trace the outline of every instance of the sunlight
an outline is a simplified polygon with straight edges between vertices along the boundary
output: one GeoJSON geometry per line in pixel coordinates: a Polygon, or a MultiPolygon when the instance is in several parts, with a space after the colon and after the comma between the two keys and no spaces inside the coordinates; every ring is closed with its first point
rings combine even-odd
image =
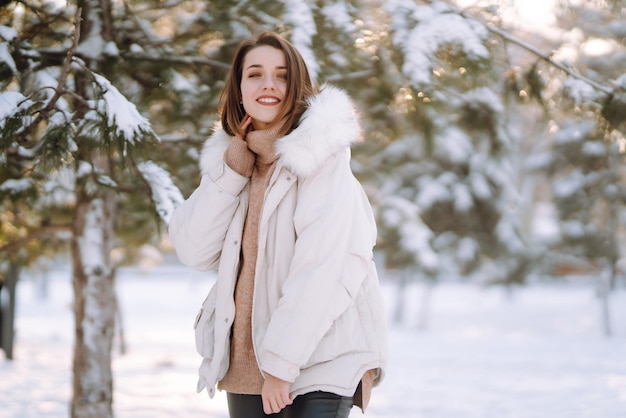
{"type": "Polygon", "coordinates": [[[555,19],[554,12],[555,0],[514,0],[513,15],[508,16],[513,22],[517,22],[520,26],[538,31],[542,31],[554,26],[556,21],[555,19]]]}
{"type": "Polygon", "coordinates": [[[606,55],[610,53],[615,50],[616,46],[615,42],[611,40],[596,38],[590,38],[581,46],[585,55],[592,56],[601,56],[606,55]]]}
{"type": "Polygon", "coordinates": [[[479,0],[455,0],[455,2],[460,8],[483,7],[497,7],[497,13],[503,20],[507,26],[513,26],[528,30],[540,32],[549,31],[555,27],[556,20],[553,12],[556,0],[487,0],[483,1],[479,0]]]}

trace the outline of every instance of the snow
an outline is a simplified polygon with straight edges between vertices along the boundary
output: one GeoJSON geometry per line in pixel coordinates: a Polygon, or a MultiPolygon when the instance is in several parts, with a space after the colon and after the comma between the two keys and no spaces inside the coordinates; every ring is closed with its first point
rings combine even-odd
{"type": "Polygon", "coordinates": [[[503,216],[496,226],[496,233],[501,243],[503,243],[510,252],[518,254],[524,254],[526,247],[519,237],[519,235],[515,227],[514,220],[509,216],[503,216]]]}
{"type": "Polygon", "coordinates": [[[582,153],[587,156],[591,156],[602,157],[606,156],[607,152],[607,145],[599,141],[586,141],[583,145],[582,149],[582,153]]]}
{"type": "Polygon", "coordinates": [[[418,219],[406,223],[400,232],[402,248],[411,252],[416,262],[426,270],[433,271],[439,267],[439,257],[432,249],[430,244],[433,234],[431,230],[418,219]]]}
{"type": "Polygon", "coordinates": [[[84,34],[83,38],[77,48],[77,53],[82,56],[93,59],[98,59],[103,53],[105,49],[105,42],[101,35],[102,31],[102,22],[99,8],[91,8],[89,11],[89,15],[86,19],[92,24],[88,33],[84,34]]]}
{"type": "MultiPolygon", "coordinates": [[[[32,77],[27,78],[29,84],[29,91],[39,91],[48,101],[52,99],[58,86],[59,79],[61,72],[60,68],[54,67],[48,67],[41,70],[33,72],[32,77]]],[[[65,113],[65,118],[70,121],[71,118],[71,109],[70,105],[65,98],[62,96],[56,100],[55,108],[65,113]]]]}
{"type": "Polygon", "coordinates": [[[553,184],[552,190],[555,196],[561,198],[566,198],[571,196],[579,192],[587,183],[586,177],[584,173],[577,169],[572,171],[568,176],[556,180],[553,184]]]}
{"type": "Polygon", "coordinates": [[[17,74],[18,73],[15,62],[14,61],[8,47],[8,43],[4,42],[3,42],[1,43],[0,44],[0,63],[5,63],[9,68],[13,74],[17,74]]]}
{"type": "Polygon", "coordinates": [[[418,264],[426,269],[433,270],[438,267],[439,259],[438,255],[432,250],[430,242],[433,237],[433,233],[421,220],[419,213],[419,207],[411,201],[398,196],[390,195],[385,200],[382,215],[387,225],[398,229],[402,247],[412,254],[415,260],[418,264]]]}
{"type": "Polygon", "coordinates": [[[564,87],[567,93],[574,101],[577,106],[592,102],[598,98],[598,94],[594,88],[588,83],[570,76],[565,80],[564,87]]]}
{"type": "Polygon", "coordinates": [[[32,179],[28,178],[21,179],[10,179],[6,180],[0,184],[0,192],[12,192],[17,193],[26,191],[33,187],[33,183],[32,179]]]}
{"type": "Polygon", "coordinates": [[[18,92],[9,91],[0,93],[0,128],[4,127],[5,118],[13,117],[20,112],[26,111],[33,103],[20,93],[18,92]]]}
{"type": "Polygon", "coordinates": [[[344,1],[337,1],[339,2],[324,5],[321,10],[324,15],[326,19],[330,20],[335,27],[349,33],[354,32],[358,29],[357,28],[353,21],[353,20],[348,11],[348,7],[344,1]]]}
{"type": "Polygon", "coordinates": [[[74,170],[68,167],[64,167],[49,174],[43,186],[44,192],[41,197],[43,206],[70,206],[74,205],[76,200],[75,187],[75,177],[74,170]]]}
{"type": "Polygon", "coordinates": [[[98,102],[100,112],[107,116],[108,127],[115,130],[116,135],[120,136],[130,143],[134,143],[145,134],[153,132],[149,122],[145,117],[141,115],[134,104],[130,102],[104,77],[94,73],[95,81],[103,90],[102,100],[98,102]]]}
{"type": "Polygon", "coordinates": [[[403,51],[405,58],[402,70],[416,86],[428,85],[431,79],[433,62],[436,62],[436,54],[443,46],[451,46],[459,50],[470,60],[477,61],[489,58],[489,53],[484,44],[488,34],[486,28],[476,21],[465,19],[457,14],[449,13],[450,9],[445,3],[434,1],[431,6],[423,6],[417,5],[411,0],[396,0],[386,2],[386,8],[392,17],[391,26],[394,30],[393,42],[403,51]]]}
{"type": "Polygon", "coordinates": [[[478,172],[472,172],[469,177],[472,190],[475,196],[486,201],[492,197],[491,189],[489,185],[487,180],[483,174],[478,172]]]}
{"type": "Polygon", "coordinates": [[[168,172],[154,163],[149,161],[140,164],[138,167],[144,177],[150,186],[153,200],[158,214],[165,223],[168,224],[175,208],[182,203],[184,199],[181,192],[174,183],[168,172]]]}
{"type": "Polygon", "coordinates": [[[192,92],[196,91],[198,81],[193,76],[194,82],[189,81],[192,76],[188,77],[190,78],[184,76],[175,70],[171,70],[171,79],[170,83],[174,91],[179,92],[192,92]]]}
{"type": "Polygon", "coordinates": [[[593,132],[595,125],[595,121],[584,121],[569,124],[564,127],[555,134],[554,139],[555,144],[559,145],[563,145],[573,143],[581,142],[589,135],[593,132]]]}
{"type": "Polygon", "coordinates": [[[441,178],[435,179],[429,176],[425,176],[417,180],[419,184],[418,190],[417,203],[419,207],[425,210],[431,207],[438,202],[443,201],[447,201],[451,198],[446,184],[441,181],[441,178]]]}
{"type": "Polygon", "coordinates": [[[586,234],[586,230],[585,225],[579,221],[575,220],[570,221],[566,221],[561,223],[561,230],[563,235],[568,238],[579,239],[583,238],[586,234]]]}
{"type": "Polygon", "coordinates": [[[301,54],[307,66],[311,79],[315,82],[319,72],[319,64],[312,49],[312,38],[316,35],[317,31],[312,11],[307,2],[296,0],[284,0],[286,12],[284,18],[292,29],[291,38],[291,42],[294,46],[301,54]]]}
{"type": "Polygon", "coordinates": [[[446,129],[437,139],[435,143],[435,155],[441,158],[443,158],[455,164],[460,164],[469,161],[471,156],[474,151],[471,140],[465,132],[456,127],[453,126],[446,129]]]}
{"type": "MultiPolygon", "coordinates": [[[[401,292],[406,299],[404,324],[391,324],[389,368],[385,382],[374,390],[371,404],[364,417],[377,418],[616,418],[626,415],[626,289],[614,292],[611,304],[616,335],[611,338],[601,337],[598,302],[588,284],[555,285],[539,284],[505,293],[501,288],[482,289],[474,285],[449,283],[436,286],[431,290],[428,331],[417,331],[419,304],[427,288],[415,282],[401,292]]],[[[195,351],[192,325],[196,312],[212,283],[212,274],[191,271],[174,263],[153,270],[119,269],[117,287],[128,353],[120,356],[116,339],[113,367],[115,379],[114,408],[117,418],[213,417],[227,418],[225,396],[220,391],[213,400],[195,390],[199,358],[195,351]]],[[[66,268],[47,272],[48,298],[40,297],[45,274],[30,272],[18,284],[16,360],[0,361],[0,409],[4,418],[39,418],[67,416],[71,391],[72,323],[72,294],[70,274],[66,268]]],[[[390,312],[397,291],[390,276],[381,275],[390,312]]],[[[354,408],[351,417],[364,416],[354,408]]]]}
{"type": "Polygon", "coordinates": [[[452,186],[452,190],[454,206],[455,210],[462,213],[467,212],[473,207],[473,199],[470,192],[465,184],[457,183],[452,186]]]}
{"type": "Polygon", "coordinates": [[[14,40],[17,36],[17,31],[14,29],[10,27],[4,25],[0,25],[0,37],[4,39],[5,41],[10,42],[14,40]]]}

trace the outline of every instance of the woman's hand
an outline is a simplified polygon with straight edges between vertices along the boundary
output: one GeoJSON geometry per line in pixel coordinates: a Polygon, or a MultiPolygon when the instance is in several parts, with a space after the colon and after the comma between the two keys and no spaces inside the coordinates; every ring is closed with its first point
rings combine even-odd
{"type": "MultiPolygon", "coordinates": [[[[253,120],[252,117],[246,114],[243,118],[240,125],[240,132],[242,132],[246,133],[253,120]]],[[[245,133],[243,137],[241,137],[239,133],[236,136],[237,138],[245,141],[245,133]]]]}
{"type": "Polygon", "coordinates": [[[268,414],[278,413],[288,405],[291,405],[293,401],[289,393],[290,387],[290,383],[277,378],[266,373],[266,377],[262,389],[262,397],[264,412],[268,414]]]}

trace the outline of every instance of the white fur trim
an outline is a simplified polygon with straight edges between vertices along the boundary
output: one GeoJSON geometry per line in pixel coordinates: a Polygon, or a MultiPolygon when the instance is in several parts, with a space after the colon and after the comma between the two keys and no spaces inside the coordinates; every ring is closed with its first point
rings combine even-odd
{"type": "MultiPolygon", "coordinates": [[[[361,140],[361,130],[356,112],[349,96],[341,89],[328,85],[324,85],[318,94],[309,99],[309,106],[301,118],[299,126],[289,134],[279,139],[276,144],[276,148],[280,163],[298,177],[308,177],[331,156],[340,151],[361,140]]],[[[223,161],[223,155],[230,141],[230,137],[218,126],[212,136],[204,145],[201,156],[200,165],[203,174],[207,173],[215,166],[223,161]]]]}
{"type": "Polygon", "coordinates": [[[288,135],[278,140],[276,146],[280,160],[286,168],[299,177],[308,177],[332,155],[356,142],[361,140],[361,131],[357,115],[350,98],[343,90],[329,85],[324,85],[320,93],[309,99],[309,107],[302,116],[299,126],[288,135]]]}
{"type": "Polygon", "coordinates": [[[220,124],[218,122],[214,128],[214,134],[205,142],[201,153],[200,164],[201,174],[204,175],[208,174],[211,170],[223,162],[223,156],[232,138],[222,129],[220,124]]]}

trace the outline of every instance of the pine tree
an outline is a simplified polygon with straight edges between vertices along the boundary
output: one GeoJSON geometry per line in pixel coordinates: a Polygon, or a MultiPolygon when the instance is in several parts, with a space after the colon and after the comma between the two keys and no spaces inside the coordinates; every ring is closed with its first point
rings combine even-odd
{"type": "Polygon", "coordinates": [[[598,294],[602,302],[604,331],[607,336],[611,334],[609,299],[610,291],[615,287],[618,275],[618,262],[623,256],[622,239],[624,232],[623,218],[626,199],[626,166],[624,162],[626,125],[626,74],[624,70],[624,53],[626,49],[623,34],[624,17],[615,12],[620,6],[618,1],[613,4],[598,4],[594,2],[584,2],[574,5],[564,1],[558,10],[558,20],[565,31],[575,31],[580,38],[578,42],[585,46],[572,63],[583,73],[589,75],[593,82],[578,78],[575,73],[561,79],[564,94],[550,100],[557,105],[551,110],[559,119],[554,123],[549,154],[542,165],[551,181],[551,190],[559,221],[560,239],[551,247],[553,264],[563,258],[570,259],[566,263],[583,265],[582,269],[596,272],[598,294]],[[599,53],[593,50],[594,44],[605,49],[599,53]]]}
{"type": "MultiPolygon", "coordinates": [[[[145,197],[140,209],[154,219],[158,211],[166,220],[172,204],[181,199],[179,192],[160,168],[152,163],[140,163],[148,147],[154,147],[156,137],[149,123],[105,76],[113,74],[111,68],[119,53],[113,38],[113,15],[108,2],[86,0],[65,9],[55,9],[51,3],[24,5],[25,24],[17,30],[3,26],[0,34],[3,39],[1,60],[4,65],[4,91],[0,96],[2,106],[1,145],[7,169],[2,172],[2,213],[13,214],[11,225],[18,233],[18,239],[3,234],[3,250],[16,258],[33,242],[46,243],[39,238],[60,231],[66,232],[71,255],[74,292],[75,334],[72,417],[112,417],[112,387],[111,356],[116,302],[114,287],[115,265],[111,257],[113,247],[119,244],[118,221],[131,201],[118,198],[125,193],[145,197]],[[22,216],[16,205],[35,208],[40,215],[32,216],[33,210],[22,216]]],[[[14,13],[18,5],[9,5],[9,14],[14,13]]]]}
{"type": "MultiPolygon", "coordinates": [[[[488,282],[510,282],[523,280],[527,264],[525,245],[519,232],[518,221],[509,210],[516,197],[511,185],[510,164],[512,144],[504,125],[504,109],[500,93],[492,81],[500,69],[492,60],[497,53],[491,49],[488,30],[478,22],[465,17],[444,2],[417,3],[410,1],[393,1],[385,4],[388,33],[380,36],[383,43],[380,49],[388,51],[380,56],[388,84],[379,83],[388,93],[383,96],[391,99],[387,107],[396,115],[386,115],[385,119],[391,122],[382,132],[382,146],[375,160],[375,169],[379,174],[378,209],[382,244],[390,266],[413,265],[429,278],[469,276],[473,274],[488,282]]],[[[380,100],[381,95],[372,95],[372,100],[380,100]]]]}

